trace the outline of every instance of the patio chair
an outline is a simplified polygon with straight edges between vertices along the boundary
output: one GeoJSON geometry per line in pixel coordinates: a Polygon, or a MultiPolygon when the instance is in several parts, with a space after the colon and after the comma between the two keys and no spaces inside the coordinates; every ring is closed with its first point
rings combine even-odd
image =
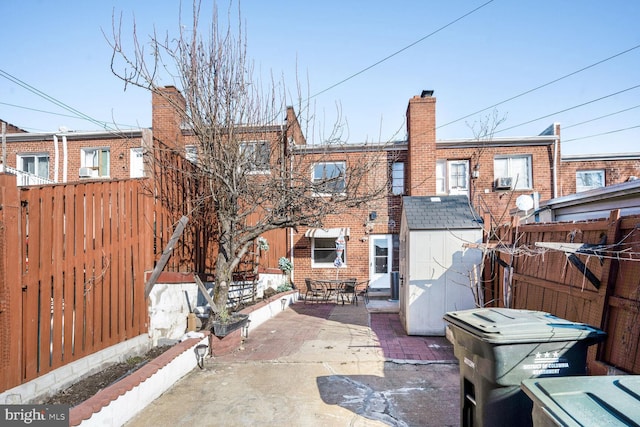
{"type": "Polygon", "coordinates": [[[324,287],[320,283],[309,278],[305,278],[306,291],[305,296],[305,305],[311,296],[317,299],[319,297],[324,301],[326,298],[326,292],[324,287]]]}
{"type": "Polygon", "coordinates": [[[342,286],[340,290],[340,294],[342,302],[342,305],[344,305],[345,297],[346,295],[348,301],[353,304],[355,300],[357,305],[355,290],[356,288],[357,278],[349,278],[342,281],[342,286]]]}
{"type": "Polygon", "coordinates": [[[354,293],[353,297],[356,305],[358,305],[358,295],[362,295],[365,304],[369,304],[369,297],[368,293],[369,287],[369,280],[366,280],[355,283],[354,288],[354,293]]]}

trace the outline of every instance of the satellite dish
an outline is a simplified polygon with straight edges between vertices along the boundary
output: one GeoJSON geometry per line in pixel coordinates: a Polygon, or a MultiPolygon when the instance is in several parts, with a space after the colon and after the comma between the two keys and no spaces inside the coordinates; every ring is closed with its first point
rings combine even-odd
{"type": "Polygon", "coordinates": [[[527,211],[533,208],[534,204],[534,202],[533,198],[529,195],[520,195],[516,200],[516,205],[518,209],[526,212],[527,211]]]}

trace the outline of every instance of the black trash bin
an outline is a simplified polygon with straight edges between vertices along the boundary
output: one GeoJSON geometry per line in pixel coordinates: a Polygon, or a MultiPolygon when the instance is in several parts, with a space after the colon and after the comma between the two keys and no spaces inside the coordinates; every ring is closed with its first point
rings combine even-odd
{"type": "Polygon", "coordinates": [[[444,317],[453,336],[455,353],[460,365],[461,426],[531,426],[532,402],[520,388],[521,381],[532,378],[584,375],[586,371],[586,358],[588,346],[603,340],[606,334],[597,328],[559,318],[543,312],[500,308],[482,308],[446,313],[444,317]]]}
{"type": "Polygon", "coordinates": [[[640,376],[588,376],[576,378],[552,378],[530,379],[523,381],[521,387],[533,402],[532,418],[534,427],[569,426],[640,426],[640,376]]]}
{"type": "Polygon", "coordinates": [[[392,272],[391,275],[391,293],[390,300],[393,301],[398,301],[399,299],[399,272],[392,272]]]}

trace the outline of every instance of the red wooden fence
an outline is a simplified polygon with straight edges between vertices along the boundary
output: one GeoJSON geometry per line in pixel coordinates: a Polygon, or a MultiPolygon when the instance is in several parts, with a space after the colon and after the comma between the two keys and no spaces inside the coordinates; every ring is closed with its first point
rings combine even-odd
{"type": "Polygon", "coordinates": [[[125,340],[146,332],[148,320],[144,291],[144,271],[153,267],[154,213],[151,199],[143,194],[139,181],[113,181],[17,188],[14,175],[0,175],[0,237],[2,244],[0,282],[0,391],[30,380],[72,361],[125,340]]]}

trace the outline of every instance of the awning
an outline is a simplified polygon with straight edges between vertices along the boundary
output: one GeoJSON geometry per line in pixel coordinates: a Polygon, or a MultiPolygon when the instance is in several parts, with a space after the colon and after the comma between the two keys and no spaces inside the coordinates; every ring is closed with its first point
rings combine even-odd
{"type": "Polygon", "coordinates": [[[326,229],[318,228],[312,228],[308,229],[305,233],[305,237],[314,238],[336,238],[343,234],[344,237],[348,237],[350,232],[350,228],[346,227],[344,228],[330,228],[326,229]]]}

